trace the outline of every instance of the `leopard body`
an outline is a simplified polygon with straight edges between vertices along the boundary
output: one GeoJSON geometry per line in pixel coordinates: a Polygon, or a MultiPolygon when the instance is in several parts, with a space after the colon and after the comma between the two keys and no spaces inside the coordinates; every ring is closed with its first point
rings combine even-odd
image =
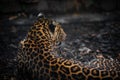
{"type": "MultiPolygon", "coordinates": [[[[120,62],[113,61],[101,58],[99,58],[88,65],[84,65],[79,61],[72,60],[70,59],[66,59],[62,57],[57,57],[52,53],[54,53],[54,49],[57,44],[57,43],[61,42],[65,40],[66,34],[60,25],[60,24],[52,20],[48,19],[44,17],[39,17],[35,22],[34,24],[28,33],[25,39],[20,42],[20,44],[18,54],[17,56],[18,60],[18,79],[21,80],[120,80],[120,62]]],[[[59,54],[58,52],[57,54],[59,54]]]]}

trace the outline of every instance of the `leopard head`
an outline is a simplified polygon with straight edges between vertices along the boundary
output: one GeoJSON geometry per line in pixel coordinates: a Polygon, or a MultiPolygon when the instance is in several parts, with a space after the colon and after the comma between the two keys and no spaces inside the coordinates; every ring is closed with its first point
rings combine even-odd
{"type": "Polygon", "coordinates": [[[48,19],[43,16],[44,17],[39,17],[32,27],[28,33],[27,37],[25,38],[28,40],[34,41],[34,43],[38,44],[42,42],[49,41],[47,42],[51,42],[50,45],[52,42],[52,46],[53,44],[54,46],[59,44],[60,43],[64,40],[65,40],[66,36],[66,34],[62,28],[59,23],[58,23],[53,20],[48,19]]]}

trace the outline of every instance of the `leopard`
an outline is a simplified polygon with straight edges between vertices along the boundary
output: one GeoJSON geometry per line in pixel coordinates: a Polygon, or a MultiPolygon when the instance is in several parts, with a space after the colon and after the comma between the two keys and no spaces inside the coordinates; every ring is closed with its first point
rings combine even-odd
{"type": "MultiPolygon", "coordinates": [[[[104,58],[98,57],[97,60],[96,60],[92,62],[88,65],[85,65],[80,61],[75,60],[71,59],[67,59],[63,57],[56,56],[54,53],[55,53],[55,49],[60,43],[64,41],[67,35],[59,23],[54,20],[47,18],[44,16],[39,16],[34,23],[28,32],[25,38],[21,41],[20,41],[18,50],[17,59],[18,62],[17,67],[17,79],[20,80],[120,80],[120,62],[116,60],[109,60],[104,58]]],[[[59,54],[58,52],[57,54],[59,54]]]]}

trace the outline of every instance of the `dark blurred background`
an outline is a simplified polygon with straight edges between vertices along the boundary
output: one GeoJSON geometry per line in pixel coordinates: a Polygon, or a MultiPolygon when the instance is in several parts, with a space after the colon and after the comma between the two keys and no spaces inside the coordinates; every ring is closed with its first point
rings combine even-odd
{"type": "Polygon", "coordinates": [[[120,4],[119,6],[120,1],[118,0],[0,0],[0,12],[4,14],[16,13],[21,12],[25,12],[29,14],[35,14],[39,12],[42,12],[51,13],[59,14],[64,13],[62,14],[69,13],[73,13],[88,12],[115,12],[120,10],[120,4]]]}
{"type": "Polygon", "coordinates": [[[64,29],[67,34],[67,37],[64,43],[60,52],[61,52],[59,56],[62,56],[68,58],[72,58],[76,60],[86,61],[87,58],[89,62],[90,61],[92,57],[93,59],[92,53],[95,53],[95,55],[100,54],[104,55],[106,59],[107,58],[117,59],[120,60],[120,0],[0,0],[0,80],[16,80],[16,66],[17,62],[16,58],[18,47],[19,42],[24,38],[31,25],[33,24],[38,14],[38,13],[42,13],[49,18],[53,19],[60,23],[64,29]],[[61,54],[64,53],[66,54],[61,54]]]}

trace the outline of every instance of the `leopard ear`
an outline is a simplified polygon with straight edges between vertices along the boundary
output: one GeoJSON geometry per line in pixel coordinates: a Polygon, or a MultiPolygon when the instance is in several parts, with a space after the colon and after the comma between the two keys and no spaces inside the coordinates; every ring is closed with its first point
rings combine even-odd
{"type": "Polygon", "coordinates": [[[37,16],[37,20],[45,18],[45,15],[41,13],[40,12],[37,16]]]}
{"type": "Polygon", "coordinates": [[[50,25],[49,23],[49,28],[52,33],[54,33],[55,29],[55,25],[51,23],[50,25]]]}
{"type": "Polygon", "coordinates": [[[42,13],[39,13],[37,17],[40,18],[44,18],[46,16],[42,13]]]}

